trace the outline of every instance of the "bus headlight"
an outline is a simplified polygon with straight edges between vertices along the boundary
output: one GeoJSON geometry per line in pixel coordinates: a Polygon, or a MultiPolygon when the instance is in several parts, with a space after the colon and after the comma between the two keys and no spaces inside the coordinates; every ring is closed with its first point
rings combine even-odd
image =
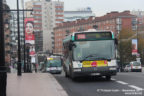
{"type": "Polygon", "coordinates": [[[110,60],[112,61],[108,61],[108,66],[117,66],[117,64],[116,60],[110,60]]]}
{"type": "Polygon", "coordinates": [[[73,64],[73,68],[82,68],[82,63],[74,61],[73,64]]]}

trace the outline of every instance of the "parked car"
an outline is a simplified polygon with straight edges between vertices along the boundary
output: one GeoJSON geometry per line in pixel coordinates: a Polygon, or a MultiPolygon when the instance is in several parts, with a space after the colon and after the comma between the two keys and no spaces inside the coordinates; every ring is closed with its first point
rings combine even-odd
{"type": "Polygon", "coordinates": [[[129,63],[128,65],[125,66],[124,71],[125,72],[130,72],[131,71],[131,67],[129,63]]]}
{"type": "Polygon", "coordinates": [[[130,62],[131,73],[132,72],[142,72],[142,69],[141,62],[135,61],[134,61],[130,62]]]}
{"type": "Polygon", "coordinates": [[[133,61],[131,62],[125,66],[124,71],[127,72],[142,72],[142,69],[141,62],[135,61],[133,61]]]}

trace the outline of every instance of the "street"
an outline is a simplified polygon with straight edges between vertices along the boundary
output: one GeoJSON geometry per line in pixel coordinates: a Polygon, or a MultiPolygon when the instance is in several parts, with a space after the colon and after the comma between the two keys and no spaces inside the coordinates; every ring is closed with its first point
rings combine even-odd
{"type": "Polygon", "coordinates": [[[121,72],[116,75],[118,76],[113,76],[111,81],[106,81],[105,78],[86,77],[82,77],[75,81],[70,80],[72,79],[66,78],[65,79],[64,72],[60,75],[56,74],[54,75],[57,80],[66,91],[67,92],[69,96],[144,96],[144,73],[140,72],[121,72]]]}

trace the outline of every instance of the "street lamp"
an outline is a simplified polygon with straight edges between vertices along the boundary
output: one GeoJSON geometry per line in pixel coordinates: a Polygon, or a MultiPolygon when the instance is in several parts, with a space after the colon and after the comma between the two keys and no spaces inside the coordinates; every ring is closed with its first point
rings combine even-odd
{"type": "Polygon", "coordinates": [[[4,31],[3,18],[4,20],[3,15],[3,0],[0,0],[0,96],[6,96],[6,87],[7,83],[6,85],[7,81],[7,74],[5,64],[5,49],[4,44],[5,46],[4,41],[4,31]]]}
{"type": "MultiPolygon", "coordinates": [[[[24,42],[24,51],[23,49],[24,53],[24,72],[26,72],[26,62],[25,61],[26,57],[25,52],[26,54],[25,47],[25,24],[24,23],[25,15],[23,10],[23,30],[24,42]]],[[[24,0],[22,0],[23,5],[22,3],[23,9],[24,11],[24,0]]]]}
{"type": "Polygon", "coordinates": [[[21,46],[20,41],[20,34],[19,21],[19,0],[17,0],[17,19],[18,33],[18,70],[17,75],[19,76],[23,75],[21,73],[21,49],[20,46],[21,48],[20,44],[21,46]]]}

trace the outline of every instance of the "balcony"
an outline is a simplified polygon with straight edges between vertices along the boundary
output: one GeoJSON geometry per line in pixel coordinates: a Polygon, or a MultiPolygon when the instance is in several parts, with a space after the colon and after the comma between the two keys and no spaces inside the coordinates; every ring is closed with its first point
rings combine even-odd
{"type": "Polygon", "coordinates": [[[54,32],[51,32],[52,35],[54,35],[54,32]]]}
{"type": "Polygon", "coordinates": [[[52,37],[50,38],[54,40],[54,37],[52,37]]]}

